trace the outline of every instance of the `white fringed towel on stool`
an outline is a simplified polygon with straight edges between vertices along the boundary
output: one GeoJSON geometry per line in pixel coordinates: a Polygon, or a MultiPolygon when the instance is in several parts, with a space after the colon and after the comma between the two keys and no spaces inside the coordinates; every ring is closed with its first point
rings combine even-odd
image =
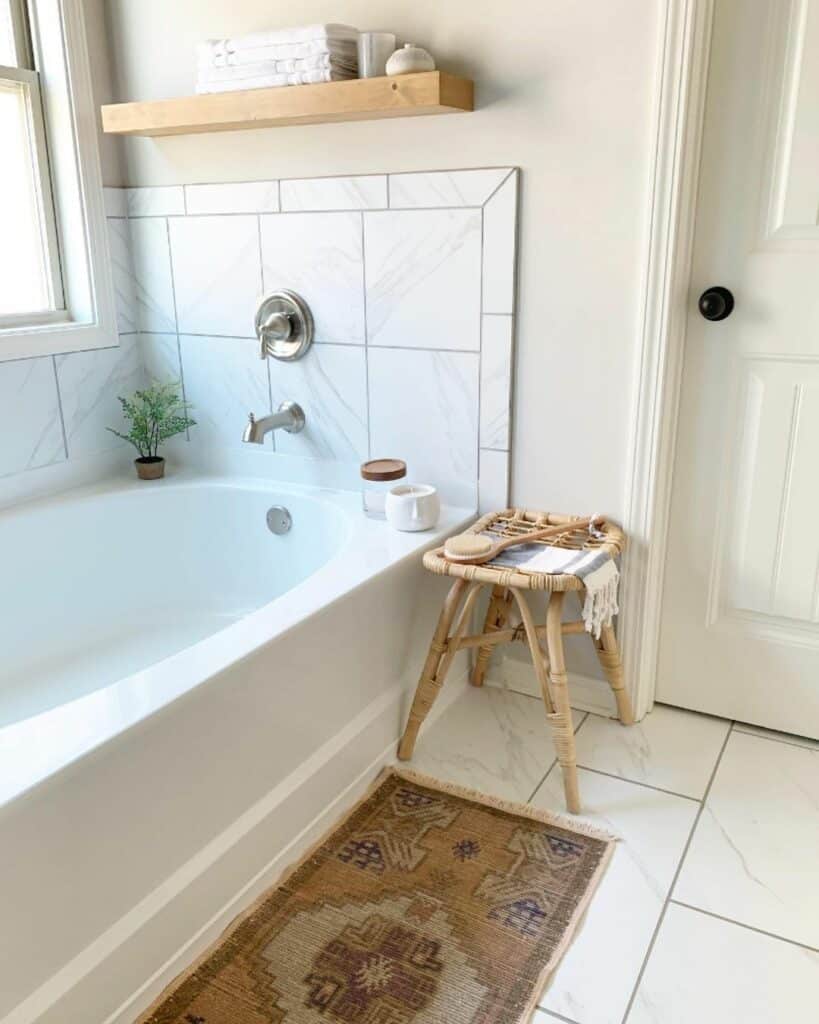
{"type": "Polygon", "coordinates": [[[531,543],[509,548],[487,564],[493,566],[516,569],[523,572],[575,575],[583,581],[586,592],[582,615],[586,630],[598,640],[603,626],[611,625],[613,618],[619,611],[618,601],[619,571],[614,560],[608,552],[597,548],[579,550],[548,546],[544,544],[531,543]]]}

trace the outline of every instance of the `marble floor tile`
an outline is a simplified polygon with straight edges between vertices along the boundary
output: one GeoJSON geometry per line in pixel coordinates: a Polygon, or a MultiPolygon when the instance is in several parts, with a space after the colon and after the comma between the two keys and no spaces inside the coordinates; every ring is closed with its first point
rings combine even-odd
{"type": "MultiPolygon", "coordinates": [[[[526,802],[541,782],[556,756],[542,704],[539,700],[494,687],[471,688],[454,702],[438,720],[427,729],[422,728],[411,764],[412,768],[452,783],[463,785],[500,798],[526,802]]],[[[583,713],[573,712],[576,728],[583,717],[583,713]]]]}
{"type": "Polygon", "coordinates": [[[816,879],[819,860],[819,752],[736,732],[731,734],[673,894],[674,899],[811,947],[819,947],[819,886],[816,879]]]}
{"type": "MultiPolygon", "coordinates": [[[[621,839],[576,937],[540,1000],[541,1006],[580,1024],[621,1024],[663,906],[698,811],[698,802],[581,769],[579,777],[583,813],[580,818],[611,831],[621,839]]],[[[564,811],[562,782],[558,768],[552,769],[532,802],[536,807],[564,811]]],[[[542,1024],[551,1019],[542,1015],[542,1024]]]]}
{"type": "Polygon", "coordinates": [[[668,909],[626,1024],[783,1024],[792,1024],[813,1019],[819,987],[819,954],[719,919],[671,903],[668,909]]]}
{"type": "Polygon", "coordinates": [[[653,711],[642,721],[630,727],[623,727],[618,721],[591,715],[577,737],[577,756],[579,765],[701,800],[704,794],[730,726],[727,721],[663,705],[656,705],[653,711]]]}

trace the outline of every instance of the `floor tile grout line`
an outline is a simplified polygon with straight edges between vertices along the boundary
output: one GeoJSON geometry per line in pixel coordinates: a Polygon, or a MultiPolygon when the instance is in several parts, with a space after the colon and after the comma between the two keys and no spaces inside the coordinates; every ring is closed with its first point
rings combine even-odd
{"type": "Polygon", "coordinates": [[[623,1016],[621,1024],[626,1024],[634,1003],[651,956],[664,921],[671,898],[699,823],[729,740],[733,731],[734,722],[731,721],[717,757],[707,785],[681,854],[675,872],[669,885],[665,899],[642,962],[623,1016]]]}
{"type": "Polygon", "coordinates": [[[773,736],[765,735],[746,729],[741,726],[734,727],[734,731],[738,734],[773,742],[788,745],[809,751],[817,749],[803,743],[799,743],[789,739],[782,739],[777,736],[773,736]]]}
{"type": "Polygon", "coordinates": [[[772,939],[784,942],[810,952],[819,954],[819,947],[812,946],[773,932],[758,928],[741,921],[721,915],[681,900],[670,898],[669,903],[745,929],[772,939]]]}
{"type": "Polygon", "coordinates": [[[525,802],[530,805],[540,789],[557,762],[556,756],[552,761],[541,779],[533,791],[525,802]]]}
{"type": "Polygon", "coordinates": [[[574,736],[576,737],[580,731],[582,727],[588,720],[593,713],[586,711],[583,717],[574,730],[574,736]]]}
{"type": "Polygon", "coordinates": [[[565,1024],[579,1024],[574,1019],[562,1015],[539,1006],[536,1012],[539,1012],[565,1024]]]}
{"type": "MultiPolygon", "coordinates": [[[[529,797],[526,802],[530,804],[557,763],[558,763],[557,756],[552,761],[542,778],[529,797]]],[[[574,735],[576,736],[582,726],[588,718],[590,714],[589,712],[584,712],[581,720],[574,731],[574,735]]]]}
{"type": "Polygon", "coordinates": [[[701,798],[674,791],[645,782],[632,779],[610,772],[583,764],[578,761],[577,768],[620,781],[640,786],[668,795],[684,799],[696,803],[701,803],[701,798]]]}

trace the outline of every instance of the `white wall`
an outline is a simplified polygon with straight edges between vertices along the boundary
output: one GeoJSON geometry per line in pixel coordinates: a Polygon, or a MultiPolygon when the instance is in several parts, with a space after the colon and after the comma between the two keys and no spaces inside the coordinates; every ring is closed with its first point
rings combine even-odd
{"type": "Polygon", "coordinates": [[[636,347],[659,44],[660,0],[612,0],[584,5],[571,0],[521,0],[510,6],[487,0],[414,1],[302,0],[297,9],[281,0],[139,0],[108,0],[107,13],[118,99],[149,99],[192,92],[195,44],[206,37],[235,34],[267,27],[330,20],[395,31],[399,38],[429,46],[443,68],[475,78],[477,111],[471,115],[307,127],[126,142],[125,177],[128,185],[236,181],[295,176],[515,164],[522,168],[519,296],[512,498],[516,503],[560,510],[623,513],[634,355],[636,347]]]}

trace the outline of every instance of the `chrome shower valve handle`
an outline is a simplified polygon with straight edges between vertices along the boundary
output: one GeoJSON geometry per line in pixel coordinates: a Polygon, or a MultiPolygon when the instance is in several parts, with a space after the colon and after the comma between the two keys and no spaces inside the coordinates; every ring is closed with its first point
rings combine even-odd
{"type": "Polygon", "coordinates": [[[260,356],[263,360],[269,356],[284,361],[292,361],[301,358],[306,352],[313,340],[313,319],[308,306],[300,296],[291,291],[284,290],[273,293],[264,298],[258,309],[255,320],[255,330],[260,343],[260,356]]]}

